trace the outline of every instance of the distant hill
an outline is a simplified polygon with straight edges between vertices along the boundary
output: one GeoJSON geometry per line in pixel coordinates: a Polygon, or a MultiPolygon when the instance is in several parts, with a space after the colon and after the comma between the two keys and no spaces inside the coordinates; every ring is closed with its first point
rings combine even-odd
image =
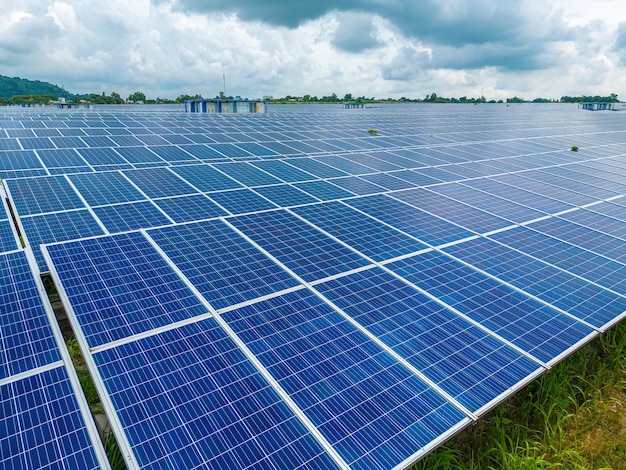
{"type": "Polygon", "coordinates": [[[49,83],[36,80],[35,81],[16,77],[9,77],[0,75],[0,98],[8,99],[14,96],[34,94],[39,95],[44,95],[51,94],[57,96],[73,97],[74,96],[61,88],[55,85],[49,83]]]}

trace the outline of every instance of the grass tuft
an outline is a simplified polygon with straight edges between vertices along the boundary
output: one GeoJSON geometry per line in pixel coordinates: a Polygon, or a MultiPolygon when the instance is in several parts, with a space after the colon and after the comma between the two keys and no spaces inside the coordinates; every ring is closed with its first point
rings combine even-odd
{"type": "Polygon", "coordinates": [[[586,469],[626,469],[626,322],[622,322],[554,367],[507,401],[416,464],[413,470],[440,469],[496,469],[500,470],[561,469],[581,470],[586,469]]]}

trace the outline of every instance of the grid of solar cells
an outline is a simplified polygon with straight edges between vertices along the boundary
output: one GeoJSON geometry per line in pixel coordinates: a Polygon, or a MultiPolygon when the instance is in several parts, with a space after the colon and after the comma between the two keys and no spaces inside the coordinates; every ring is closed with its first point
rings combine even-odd
{"type": "Polygon", "coordinates": [[[190,166],[181,166],[173,167],[172,170],[187,181],[192,185],[201,191],[206,192],[225,190],[231,189],[242,188],[242,185],[233,179],[220,172],[208,165],[192,165],[190,166]]]}
{"type": "MultiPolygon", "coordinates": [[[[471,325],[472,335],[452,333],[453,338],[483,338],[504,356],[488,366],[498,370],[490,377],[413,361],[409,346],[391,341],[394,335],[363,326],[423,374],[470,409],[477,410],[506,397],[541,369],[520,351],[532,352],[544,363],[569,352],[595,333],[582,320],[602,331],[624,315],[623,248],[624,201],[597,202],[622,195],[626,176],[621,149],[626,139],[619,113],[589,114],[557,107],[539,113],[522,107],[514,113],[456,107],[454,116],[425,107],[385,108],[342,113],[326,107],[264,115],[182,115],[146,107],[136,111],[75,113],[47,111],[0,120],[0,149],[21,152],[6,159],[5,179],[20,222],[50,213],[56,221],[70,213],[86,214],[84,203],[110,233],[185,223],[147,231],[153,233],[188,226],[187,221],[224,217],[226,233],[288,279],[291,293],[278,296],[283,284],[264,290],[263,272],[233,263],[224,250],[238,253],[238,247],[222,248],[219,254],[205,250],[211,235],[177,247],[176,256],[196,257],[196,280],[188,280],[198,292],[201,279],[221,281],[202,294],[226,316],[234,308],[254,314],[254,307],[281,310],[280,299],[305,293],[283,267],[317,288],[336,283],[325,295],[350,279],[356,298],[346,289],[336,300],[370,298],[371,315],[386,311],[385,302],[393,306],[393,318],[410,318],[427,296],[411,288],[414,284],[442,303],[431,304],[465,325],[471,325]],[[549,317],[548,311],[573,323],[554,327],[571,328],[572,336],[545,349],[534,331],[516,340],[524,309],[549,317]],[[58,176],[46,178],[34,192],[14,190],[21,178],[41,174],[70,174],[57,195],[58,176]],[[379,300],[369,276],[388,287],[400,282],[399,299],[379,300]],[[218,276],[232,269],[246,272],[245,281],[233,287],[218,276]],[[438,278],[425,260],[440,260],[452,279],[438,278]],[[211,256],[222,256],[221,270],[201,277],[211,256]],[[40,204],[39,196],[49,192],[62,201],[40,204]],[[454,299],[444,298],[453,279],[459,291],[454,299]],[[577,153],[566,151],[574,134],[581,150],[577,153]],[[482,310],[472,304],[470,293],[490,306],[482,310]],[[473,250],[493,249],[493,256],[477,257],[473,250]],[[381,136],[367,136],[365,129],[379,128],[381,136]],[[235,232],[234,227],[260,247],[260,251],[235,232]],[[370,262],[384,263],[384,270],[372,269],[370,262]],[[488,239],[475,236],[499,230],[488,239]],[[428,186],[428,190],[407,190],[415,186],[428,186]],[[491,384],[492,391],[481,390],[482,384],[491,384]],[[442,251],[431,252],[428,246],[440,246],[442,251]]],[[[37,228],[27,228],[25,237],[37,245],[37,228]]],[[[444,343],[435,342],[431,353],[445,356],[444,343]]],[[[176,320],[164,317],[161,328],[170,328],[176,320]]],[[[541,334],[559,336],[552,326],[541,334]]],[[[470,366],[477,356],[468,353],[470,366]]],[[[342,303],[345,313],[352,306],[342,303]]]]}
{"type": "Polygon", "coordinates": [[[591,328],[535,300],[440,253],[434,252],[428,252],[389,264],[387,267],[434,296],[545,363],[549,363],[577,343],[594,332],[591,328]]]}
{"type": "Polygon", "coordinates": [[[145,469],[156,464],[170,468],[221,468],[330,469],[338,467],[250,362],[212,318],[152,336],[97,353],[94,358],[139,466],[145,469]]]}
{"type": "Polygon", "coordinates": [[[14,208],[20,216],[22,216],[75,209],[85,207],[82,201],[73,189],[68,181],[62,176],[54,176],[52,177],[44,177],[10,180],[6,182],[14,208]]]}
{"type": "Polygon", "coordinates": [[[221,221],[209,221],[150,230],[149,235],[211,304],[216,310],[284,290],[298,286],[298,282],[272,262],[256,248],[221,221]]]}
{"type": "Polygon", "coordinates": [[[48,252],[55,261],[55,268],[59,276],[73,285],[65,291],[82,328],[89,346],[93,347],[138,334],[161,326],[204,314],[207,310],[177,276],[173,270],[161,257],[155,249],[139,232],[105,237],[92,238],[67,244],[48,246],[48,252]],[[119,301],[114,304],[112,297],[119,301]]]}
{"type": "Polygon", "coordinates": [[[120,203],[137,201],[145,199],[145,196],[131,183],[118,172],[99,172],[95,173],[87,173],[69,175],[69,179],[90,206],[96,206],[120,203]]]}
{"type": "Polygon", "coordinates": [[[475,412],[488,405],[510,389],[518,386],[540,368],[538,364],[444,307],[380,268],[375,268],[318,284],[316,288],[366,329],[379,338],[389,347],[471,411],[475,412]]]}
{"type": "Polygon", "coordinates": [[[154,198],[174,196],[197,193],[198,191],[188,184],[182,179],[166,168],[147,168],[122,172],[128,178],[149,197],[154,198]]]}
{"type": "Polygon", "coordinates": [[[365,259],[326,235],[294,216],[284,211],[273,211],[240,216],[230,219],[231,223],[295,273],[306,281],[310,282],[368,265],[365,259]]]}
{"type": "Polygon", "coordinates": [[[381,195],[347,200],[346,203],[376,218],[405,232],[430,245],[440,245],[472,236],[474,233],[445,221],[409,205],[386,196],[381,195]]]}
{"type": "Polygon", "coordinates": [[[330,202],[323,204],[317,204],[293,209],[294,212],[374,260],[379,262],[419,251],[428,247],[413,238],[362,213],[338,202],[330,202]]]}
{"type": "Polygon", "coordinates": [[[320,299],[306,290],[301,290],[222,314],[224,318],[337,451],[351,469],[392,468],[411,458],[416,449],[424,447],[446,430],[465,418],[463,414],[390,356],[363,333],[320,299]]]}
{"type": "Polygon", "coordinates": [[[567,272],[545,263],[537,259],[483,238],[479,238],[445,248],[445,252],[535,296],[599,328],[612,322],[616,312],[626,312],[626,298],[567,272]]]}
{"type": "Polygon", "coordinates": [[[47,468],[76,468],[95,469],[100,467],[76,393],[70,382],[67,366],[64,362],[31,268],[23,251],[0,254],[0,303],[2,310],[0,317],[0,332],[3,359],[0,363],[0,430],[0,468],[36,469],[47,468]]]}
{"type": "Polygon", "coordinates": [[[26,241],[32,247],[35,258],[42,272],[47,272],[48,270],[39,247],[42,244],[68,240],[72,240],[87,237],[104,234],[104,231],[88,210],[71,211],[38,215],[21,218],[21,224],[24,231],[27,235],[26,241]]]}

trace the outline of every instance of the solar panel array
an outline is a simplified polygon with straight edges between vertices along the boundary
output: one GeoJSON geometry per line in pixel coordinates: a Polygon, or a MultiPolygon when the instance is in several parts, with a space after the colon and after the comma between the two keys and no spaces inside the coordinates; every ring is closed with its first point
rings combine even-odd
{"type": "Polygon", "coordinates": [[[264,115],[184,115],[176,108],[144,111],[6,112],[0,119],[0,172],[22,234],[41,271],[53,274],[129,468],[402,468],[411,464],[625,316],[626,158],[626,123],[621,113],[590,113],[559,105],[507,107],[494,106],[393,107],[358,110],[294,108],[264,115]]]}
{"type": "Polygon", "coordinates": [[[0,469],[41,469],[45,468],[72,469],[97,469],[109,467],[92,418],[57,325],[47,299],[43,300],[41,282],[35,278],[36,269],[27,252],[18,245],[19,239],[13,227],[3,194],[0,210],[0,343],[2,351],[0,365],[0,469]]]}

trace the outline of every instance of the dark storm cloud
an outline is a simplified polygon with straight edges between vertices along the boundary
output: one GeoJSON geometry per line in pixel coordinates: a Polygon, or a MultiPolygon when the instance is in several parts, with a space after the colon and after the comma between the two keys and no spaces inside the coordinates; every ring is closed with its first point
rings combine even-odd
{"type": "Polygon", "coordinates": [[[337,14],[341,23],[332,42],[339,49],[350,52],[359,52],[378,45],[371,22],[367,18],[375,14],[386,20],[394,28],[405,36],[419,41],[433,50],[433,65],[453,68],[495,66],[511,70],[533,70],[540,66],[540,60],[534,56],[544,54],[546,45],[552,41],[566,40],[572,34],[559,15],[554,15],[548,2],[476,0],[457,0],[453,1],[431,0],[416,1],[412,0],[327,0],[300,2],[281,0],[260,1],[256,0],[174,0],[177,9],[211,14],[217,11],[235,13],[243,20],[258,21],[290,28],[332,12],[337,14]],[[353,16],[350,21],[349,11],[353,16]]]}
{"type": "Polygon", "coordinates": [[[373,18],[371,15],[359,13],[343,13],[338,15],[339,26],[331,42],[338,49],[348,52],[353,52],[357,53],[380,46],[382,42],[376,38],[376,29],[373,23],[373,18]]]}

